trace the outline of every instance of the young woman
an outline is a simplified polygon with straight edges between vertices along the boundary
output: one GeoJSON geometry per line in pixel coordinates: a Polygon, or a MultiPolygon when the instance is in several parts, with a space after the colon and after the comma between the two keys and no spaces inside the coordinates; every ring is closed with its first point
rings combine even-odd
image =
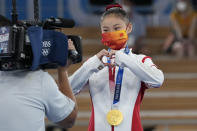
{"type": "Polygon", "coordinates": [[[144,93],[145,89],[150,88],[156,88],[161,86],[163,82],[164,78],[162,71],[157,68],[153,63],[150,57],[143,55],[139,55],[133,54],[131,49],[128,49],[127,45],[128,35],[132,31],[132,26],[125,11],[124,11],[120,5],[116,4],[107,7],[104,13],[101,18],[102,43],[110,48],[108,51],[104,49],[94,56],[87,60],[69,79],[75,95],[80,92],[87,83],[89,89],[92,102],[92,112],[91,116],[88,130],[91,131],[142,131],[143,129],[140,120],[140,113],[139,115],[140,106],[144,93]]]}

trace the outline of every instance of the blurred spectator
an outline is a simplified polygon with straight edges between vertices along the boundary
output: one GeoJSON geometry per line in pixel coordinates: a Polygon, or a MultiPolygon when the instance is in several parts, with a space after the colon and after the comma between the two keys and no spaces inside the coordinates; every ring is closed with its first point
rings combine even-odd
{"type": "Polygon", "coordinates": [[[179,0],[178,2],[177,0],[175,11],[172,12],[170,17],[171,23],[171,29],[172,29],[165,42],[163,48],[163,52],[170,53],[176,53],[174,54],[178,57],[185,57],[183,56],[194,57],[195,55],[194,39],[195,35],[196,19],[196,14],[188,0],[179,0]]]}
{"type": "Polygon", "coordinates": [[[143,38],[146,34],[146,24],[144,22],[143,16],[138,14],[134,9],[134,4],[133,6],[132,0],[123,0],[122,2],[123,8],[130,16],[130,21],[132,22],[133,28],[132,26],[132,31],[129,36],[128,45],[133,48],[133,52],[137,54],[141,53],[146,54],[146,52],[144,52],[144,47],[142,42],[143,38]]]}

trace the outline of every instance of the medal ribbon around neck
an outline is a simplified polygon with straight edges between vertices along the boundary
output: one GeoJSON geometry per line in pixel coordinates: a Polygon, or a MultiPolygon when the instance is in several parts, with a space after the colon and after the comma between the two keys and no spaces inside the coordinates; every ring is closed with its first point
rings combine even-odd
{"type": "MultiPolygon", "coordinates": [[[[115,76],[115,65],[113,68],[113,74],[112,72],[112,68],[110,59],[108,56],[107,60],[109,65],[109,83],[111,95],[112,96],[114,95],[112,106],[110,111],[108,112],[106,117],[109,124],[113,126],[117,126],[118,125],[122,122],[123,118],[123,115],[120,110],[116,109],[115,108],[115,104],[117,107],[118,102],[120,101],[120,97],[122,82],[123,75],[124,69],[123,67],[119,67],[118,73],[116,79],[116,85],[114,80],[115,76]],[[115,92],[114,90],[115,87],[115,92]]],[[[124,51],[124,53],[129,54],[130,50],[129,51],[128,45],[127,45],[124,51]]],[[[109,47],[108,51],[110,52],[111,49],[109,47]]]]}
{"type": "MultiPolygon", "coordinates": [[[[116,83],[115,82],[115,67],[113,67],[113,73],[112,70],[111,61],[109,57],[107,57],[107,61],[109,65],[108,68],[109,66],[109,83],[110,89],[113,88],[115,88],[114,98],[113,99],[113,104],[111,105],[117,104],[119,102],[120,98],[121,88],[123,75],[124,69],[123,67],[119,67],[116,79],[116,83]],[[115,84],[112,84],[111,82],[115,83],[115,84]]],[[[125,54],[129,54],[130,51],[127,44],[124,51],[125,54]]],[[[110,52],[111,49],[109,47],[108,51],[110,52]]]]}

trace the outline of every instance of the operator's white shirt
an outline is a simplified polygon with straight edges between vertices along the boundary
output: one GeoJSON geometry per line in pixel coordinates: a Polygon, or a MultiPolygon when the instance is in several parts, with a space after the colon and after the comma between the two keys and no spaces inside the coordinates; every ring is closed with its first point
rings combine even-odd
{"type": "MultiPolygon", "coordinates": [[[[150,88],[159,87],[162,85],[164,78],[162,70],[157,69],[150,58],[144,55],[137,55],[130,52],[128,55],[124,53],[123,49],[116,52],[115,57],[115,63],[120,66],[124,68],[124,72],[123,76],[121,92],[120,96],[120,100],[117,106],[116,106],[123,114],[124,119],[120,125],[114,127],[113,131],[141,131],[143,130],[141,125],[139,112],[140,108],[140,104],[143,97],[144,91],[146,88],[150,88]]],[[[109,77],[108,66],[104,66],[97,56],[93,56],[80,67],[69,79],[74,93],[76,94],[80,92],[86,84],[88,85],[92,102],[92,114],[90,120],[89,127],[89,131],[111,131],[112,127],[108,123],[106,119],[107,113],[111,110],[112,104],[111,94],[109,86],[109,77]],[[101,69],[101,65],[103,68],[101,69]]],[[[117,74],[119,68],[120,67],[116,66],[115,71],[115,81],[117,74]]]]}
{"type": "Polygon", "coordinates": [[[47,73],[40,70],[38,71],[18,71],[0,72],[0,131],[45,131],[45,120],[44,122],[45,114],[48,118],[48,119],[54,122],[58,122],[66,118],[72,111],[75,105],[73,101],[61,93],[52,77],[47,73]]]}

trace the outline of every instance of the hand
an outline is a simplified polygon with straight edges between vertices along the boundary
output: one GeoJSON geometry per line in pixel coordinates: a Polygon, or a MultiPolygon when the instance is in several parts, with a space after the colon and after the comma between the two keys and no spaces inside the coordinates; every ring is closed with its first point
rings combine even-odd
{"type": "Polygon", "coordinates": [[[111,59],[111,63],[110,66],[112,67],[116,66],[115,59],[114,60],[115,56],[115,53],[119,50],[115,50],[111,49],[109,53],[111,59]]]}
{"type": "Polygon", "coordinates": [[[113,50],[111,49],[110,53],[109,51],[109,55],[111,58],[114,54],[115,56],[115,54],[117,51],[118,50],[113,50]]]}
{"type": "MultiPolygon", "coordinates": [[[[76,50],[75,46],[74,45],[72,40],[70,39],[68,39],[68,50],[76,50]]],[[[68,58],[67,61],[67,63],[66,68],[67,68],[72,64],[72,60],[68,58]]]]}
{"type": "Polygon", "coordinates": [[[75,46],[74,45],[72,40],[70,39],[68,39],[68,49],[71,50],[76,50],[75,46]]]}
{"type": "Polygon", "coordinates": [[[104,63],[102,59],[104,57],[102,56],[110,57],[109,52],[105,49],[102,50],[98,53],[96,55],[105,66],[109,64],[108,63],[104,63]]]}
{"type": "Polygon", "coordinates": [[[109,52],[105,49],[103,49],[98,53],[95,55],[102,61],[103,56],[109,57],[109,52]]]}

